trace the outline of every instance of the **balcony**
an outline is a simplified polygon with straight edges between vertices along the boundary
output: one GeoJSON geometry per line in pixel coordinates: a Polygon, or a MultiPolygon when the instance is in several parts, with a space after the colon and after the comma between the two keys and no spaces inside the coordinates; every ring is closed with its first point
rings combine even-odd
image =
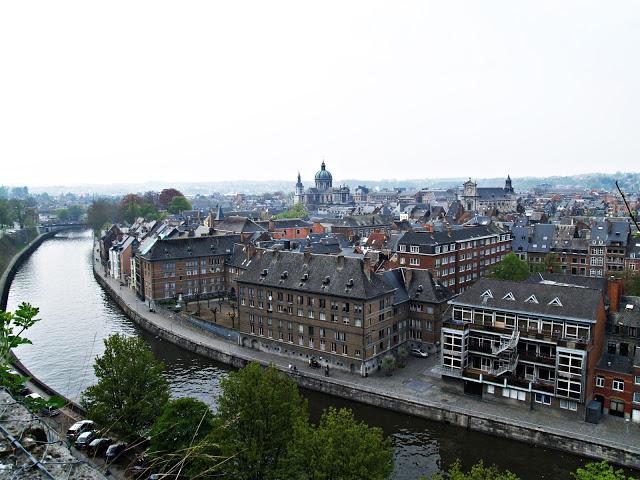
{"type": "Polygon", "coordinates": [[[443,365],[440,368],[442,376],[446,376],[458,378],[462,377],[462,369],[443,365]]]}
{"type": "Polygon", "coordinates": [[[519,357],[516,354],[515,356],[508,361],[508,362],[503,364],[496,368],[489,370],[489,375],[498,377],[508,372],[513,372],[517,365],[519,357]]]}
{"type": "Polygon", "coordinates": [[[545,364],[546,365],[555,366],[556,361],[555,357],[548,356],[544,356],[539,354],[525,351],[518,351],[519,356],[520,360],[529,362],[545,364]]]}

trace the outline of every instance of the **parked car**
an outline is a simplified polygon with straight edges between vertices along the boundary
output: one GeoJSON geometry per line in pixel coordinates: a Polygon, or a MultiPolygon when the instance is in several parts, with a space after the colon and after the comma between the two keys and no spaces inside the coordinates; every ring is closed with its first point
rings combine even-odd
{"type": "Polygon", "coordinates": [[[411,355],[417,357],[422,358],[426,358],[429,356],[428,352],[422,350],[418,348],[415,348],[410,351],[411,355]]]}
{"type": "Polygon", "coordinates": [[[52,417],[58,415],[61,411],[57,408],[49,406],[44,406],[40,411],[41,414],[45,416],[52,417]]]}
{"type": "Polygon", "coordinates": [[[92,440],[88,446],[87,450],[90,455],[99,456],[105,455],[108,448],[113,442],[113,440],[109,438],[104,437],[100,437],[92,440]]]}
{"type": "Polygon", "coordinates": [[[76,438],[75,443],[75,447],[80,450],[84,450],[87,449],[92,440],[96,438],[96,431],[90,430],[82,433],[76,438]]]}
{"type": "Polygon", "coordinates": [[[95,423],[90,420],[82,420],[73,424],[68,430],[66,435],[68,439],[73,440],[79,435],[84,432],[91,430],[95,427],[95,423]]]}
{"type": "Polygon", "coordinates": [[[107,462],[112,462],[118,459],[119,456],[124,452],[127,447],[127,445],[123,443],[117,443],[110,445],[107,449],[105,457],[107,462]]]}
{"type": "Polygon", "coordinates": [[[42,396],[37,393],[30,393],[26,395],[25,394],[25,398],[29,400],[35,400],[33,401],[40,400],[44,400],[42,396]]]}

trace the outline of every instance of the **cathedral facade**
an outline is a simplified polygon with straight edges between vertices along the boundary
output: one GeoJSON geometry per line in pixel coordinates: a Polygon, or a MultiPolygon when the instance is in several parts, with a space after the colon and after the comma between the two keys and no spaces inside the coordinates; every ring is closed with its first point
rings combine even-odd
{"type": "Polygon", "coordinates": [[[463,184],[463,191],[459,198],[466,211],[474,211],[482,214],[496,210],[503,213],[512,212],[516,211],[517,205],[517,197],[512,186],[512,182],[510,176],[508,176],[504,188],[478,188],[476,183],[470,180],[463,184]]]}
{"type": "Polygon", "coordinates": [[[332,187],[332,175],[326,168],[324,160],[321,165],[321,169],[315,174],[315,187],[311,187],[305,190],[299,173],[295,189],[294,203],[300,203],[306,206],[313,207],[336,205],[348,205],[354,203],[348,186],[332,187]]]}

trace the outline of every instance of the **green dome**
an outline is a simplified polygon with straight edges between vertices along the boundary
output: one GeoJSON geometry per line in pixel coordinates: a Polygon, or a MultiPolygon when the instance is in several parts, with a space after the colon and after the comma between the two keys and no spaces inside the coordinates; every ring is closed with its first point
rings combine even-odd
{"type": "Polygon", "coordinates": [[[326,170],[325,162],[323,161],[321,165],[321,170],[316,173],[315,178],[317,180],[332,180],[332,176],[330,172],[326,170]]]}

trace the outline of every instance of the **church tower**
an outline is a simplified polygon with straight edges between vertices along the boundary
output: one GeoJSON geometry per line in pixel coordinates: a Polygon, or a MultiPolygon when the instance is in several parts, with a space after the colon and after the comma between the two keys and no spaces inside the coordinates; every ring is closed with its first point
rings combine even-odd
{"type": "Polygon", "coordinates": [[[505,183],[505,187],[504,189],[506,193],[510,193],[513,194],[514,192],[514,190],[512,186],[512,181],[510,177],[510,175],[509,174],[505,183]]]}
{"type": "Polygon", "coordinates": [[[294,204],[303,204],[304,202],[304,188],[301,179],[300,173],[298,171],[297,181],[295,189],[294,200],[294,204]]]}

